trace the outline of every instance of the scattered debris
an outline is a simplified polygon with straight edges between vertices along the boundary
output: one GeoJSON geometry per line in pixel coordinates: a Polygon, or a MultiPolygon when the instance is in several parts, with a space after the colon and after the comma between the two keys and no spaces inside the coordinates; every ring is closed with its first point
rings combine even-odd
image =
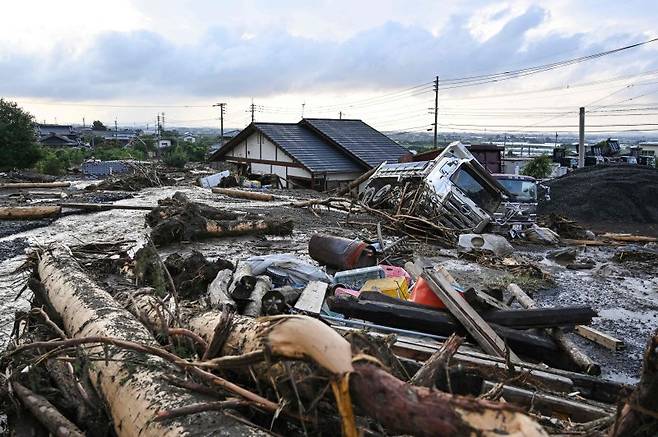
{"type": "MultiPolygon", "coordinates": [[[[610,435],[626,435],[640,429],[655,432],[655,336],[646,353],[641,383],[617,414],[616,404],[630,393],[630,386],[594,376],[602,372],[606,354],[620,350],[624,343],[594,317],[608,310],[589,300],[528,296],[518,285],[529,277],[565,295],[572,292],[564,278],[595,278],[588,272],[569,272],[567,269],[599,267],[606,262],[630,277],[629,269],[653,264],[658,257],[652,239],[629,234],[603,234],[595,240],[574,221],[552,215],[553,227],[564,242],[575,237],[595,247],[557,249],[528,244],[519,238],[513,246],[501,235],[466,232],[426,214],[428,198],[408,181],[362,203],[303,192],[288,206],[270,208],[257,202],[216,201],[209,189],[194,188],[202,196],[188,197],[181,191],[160,200],[157,206],[103,204],[103,200],[77,200],[54,206],[91,213],[84,217],[130,217],[138,229],[144,217],[149,228],[132,235],[95,243],[91,235],[70,247],[41,241],[39,252],[23,267],[33,273],[25,285],[34,293],[29,311],[17,312],[14,333],[0,364],[0,400],[7,406],[10,428],[28,409],[55,435],[589,435],[607,431],[610,435]],[[396,191],[403,203],[397,206],[371,201],[396,191]],[[484,285],[490,280],[506,281],[504,288],[492,291],[484,285]],[[306,227],[304,221],[317,219],[322,225],[306,227]],[[471,270],[453,271],[457,264],[471,270]]],[[[555,243],[554,231],[535,227],[525,237],[543,244],[555,243]]],[[[241,197],[279,196],[275,188],[269,192],[235,190],[241,197]]],[[[457,148],[449,159],[472,170],[457,148]]],[[[381,167],[369,175],[381,182],[381,167]]]]}

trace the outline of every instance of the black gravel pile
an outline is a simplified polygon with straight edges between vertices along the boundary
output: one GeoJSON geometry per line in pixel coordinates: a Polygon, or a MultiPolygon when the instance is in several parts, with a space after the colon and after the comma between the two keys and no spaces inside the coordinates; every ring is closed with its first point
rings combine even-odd
{"type": "Polygon", "coordinates": [[[538,213],[544,215],[555,213],[583,223],[638,223],[643,224],[658,223],[658,170],[650,167],[633,165],[616,165],[614,166],[594,166],[576,170],[569,174],[549,182],[551,201],[540,203],[538,213]]]}

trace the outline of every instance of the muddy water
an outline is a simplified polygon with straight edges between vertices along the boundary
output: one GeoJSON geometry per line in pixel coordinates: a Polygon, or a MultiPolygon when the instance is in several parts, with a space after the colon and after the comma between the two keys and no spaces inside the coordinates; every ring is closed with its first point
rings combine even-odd
{"type": "MultiPolygon", "coordinates": [[[[544,307],[574,305],[590,305],[598,314],[591,326],[624,341],[627,347],[623,350],[613,352],[572,333],[566,334],[595,361],[601,365],[603,377],[623,382],[633,383],[637,381],[641,370],[642,354],[651,335],[658,327],[658,278],[650,268],[634,268],[610,261],[616,249],[607,247],[580,249],[578,259],[592,258],[596,263],[596,268],[591,270],[571,270],[545,258],[546,248],[536,246],[528,247],[517,247],[517,253],[523,254],[538,262],[553,275],[555,284],[535,292],[533,296],[538,305],[544,307]]],[[[472,286],[483,285],[506,275],[498,271],[460,260],[447,259],[442,262],[456,277],[472,286]]]]}

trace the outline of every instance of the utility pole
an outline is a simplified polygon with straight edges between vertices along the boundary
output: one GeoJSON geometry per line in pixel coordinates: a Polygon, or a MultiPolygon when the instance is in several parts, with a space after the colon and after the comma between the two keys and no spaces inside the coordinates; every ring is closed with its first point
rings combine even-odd
{"type": "Polygon", "coordinates": [[[584,167],[585,157],[585,108],[580,106],[579,115],[579,137],[578,160],[578,168],[584,167]]]}
{"type": "Polygon", "coordinates": [[[435,99],[434,112],[434,131],[433,146],[436,150],[437,146],[437,140],[438,118],[438,107],[439,85],[439,76],[436,76],[434,82],[435,99]]]}
{"type": "Polygon", "coordinates": [[[83,119],[83,128],[87,127],[86,126],[85,121],[85,117],[81,118],[83,119]]]}
{"type": "Polygon", "coordinates": [[[253,100],[254,99],[252,99],[250,107],[251,117],[251,121],[253,124],[254,120],[255,106],[253,100]]]}
{"type": "Polygon", "coordinates": [[[165,125],[165,113],[163,112],[161,113],[162,117],[162,131],[165,131],[166,130],[165,125]]]}
{"type": "Polygon", "coordinates": [[[302,109],[301,116],[302,120],[304,117],[305,103],[306,102],[302,103],[302,109]]]}
{"type": "Polygon", "coordinates": [[[339,119],[343,120],[342,119],[342,113],[343,115],[342,111],[339,111],[339,119]]]}
{"type": "Polygon", "coordinates": [[[555,135],[555,141],[554,146],[556,149],[557,145],[558,137],[558,132],[556,132],[555,135]]]}
{"type": "Polygon", "coordinates": [[[115,131],[114,137],[115,143],[117,140],[117,120],[115,117],[114,123],[114,127],[115,127],[114,131],[115,131]]]}
{"type": "Polygon", "coordinates": [[[220,109],[220,145],[222,145],[223,147],[224,141],[224,116],[226,103],[217,103],[212,106],[215,107],[219,107],[220,109]]]}

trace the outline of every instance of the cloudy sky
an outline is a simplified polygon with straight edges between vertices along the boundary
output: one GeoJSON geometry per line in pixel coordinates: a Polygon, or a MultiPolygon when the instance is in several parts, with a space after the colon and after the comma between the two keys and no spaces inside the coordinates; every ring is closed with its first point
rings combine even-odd
{"type": "Polygon", "coordinates": [[[169,126],[217,126],[218,111],[212,103],[227,102],[226,127],[244,127],[249,121],[248,105],[254,100],[257,121],[297,121],[304,116],[361,118],[384,131],[396,129],[425,131],[433,121],[428,109],[435,103],[431,81],[439,75],[439,124],[441,130],[534,131],[567,131],[577,122],[577,107],[585,106],[592,111],[588,121],[593,132],[612,125],[615,130],[650,129],[658,120],[658,43],[532,75],[471,86],[459,86],[458,78],[489,74],[553,63],[609,50],[658,37],[658,2],[646,0],[459,1],[386,1],[382,0],[318,1],[117,0],[3,1],[0,17],[0,96],[18,101],[40,120],[74,123],[96,119],[127,125],[153,123],[157,112],[165,112],[169,126]]]}

